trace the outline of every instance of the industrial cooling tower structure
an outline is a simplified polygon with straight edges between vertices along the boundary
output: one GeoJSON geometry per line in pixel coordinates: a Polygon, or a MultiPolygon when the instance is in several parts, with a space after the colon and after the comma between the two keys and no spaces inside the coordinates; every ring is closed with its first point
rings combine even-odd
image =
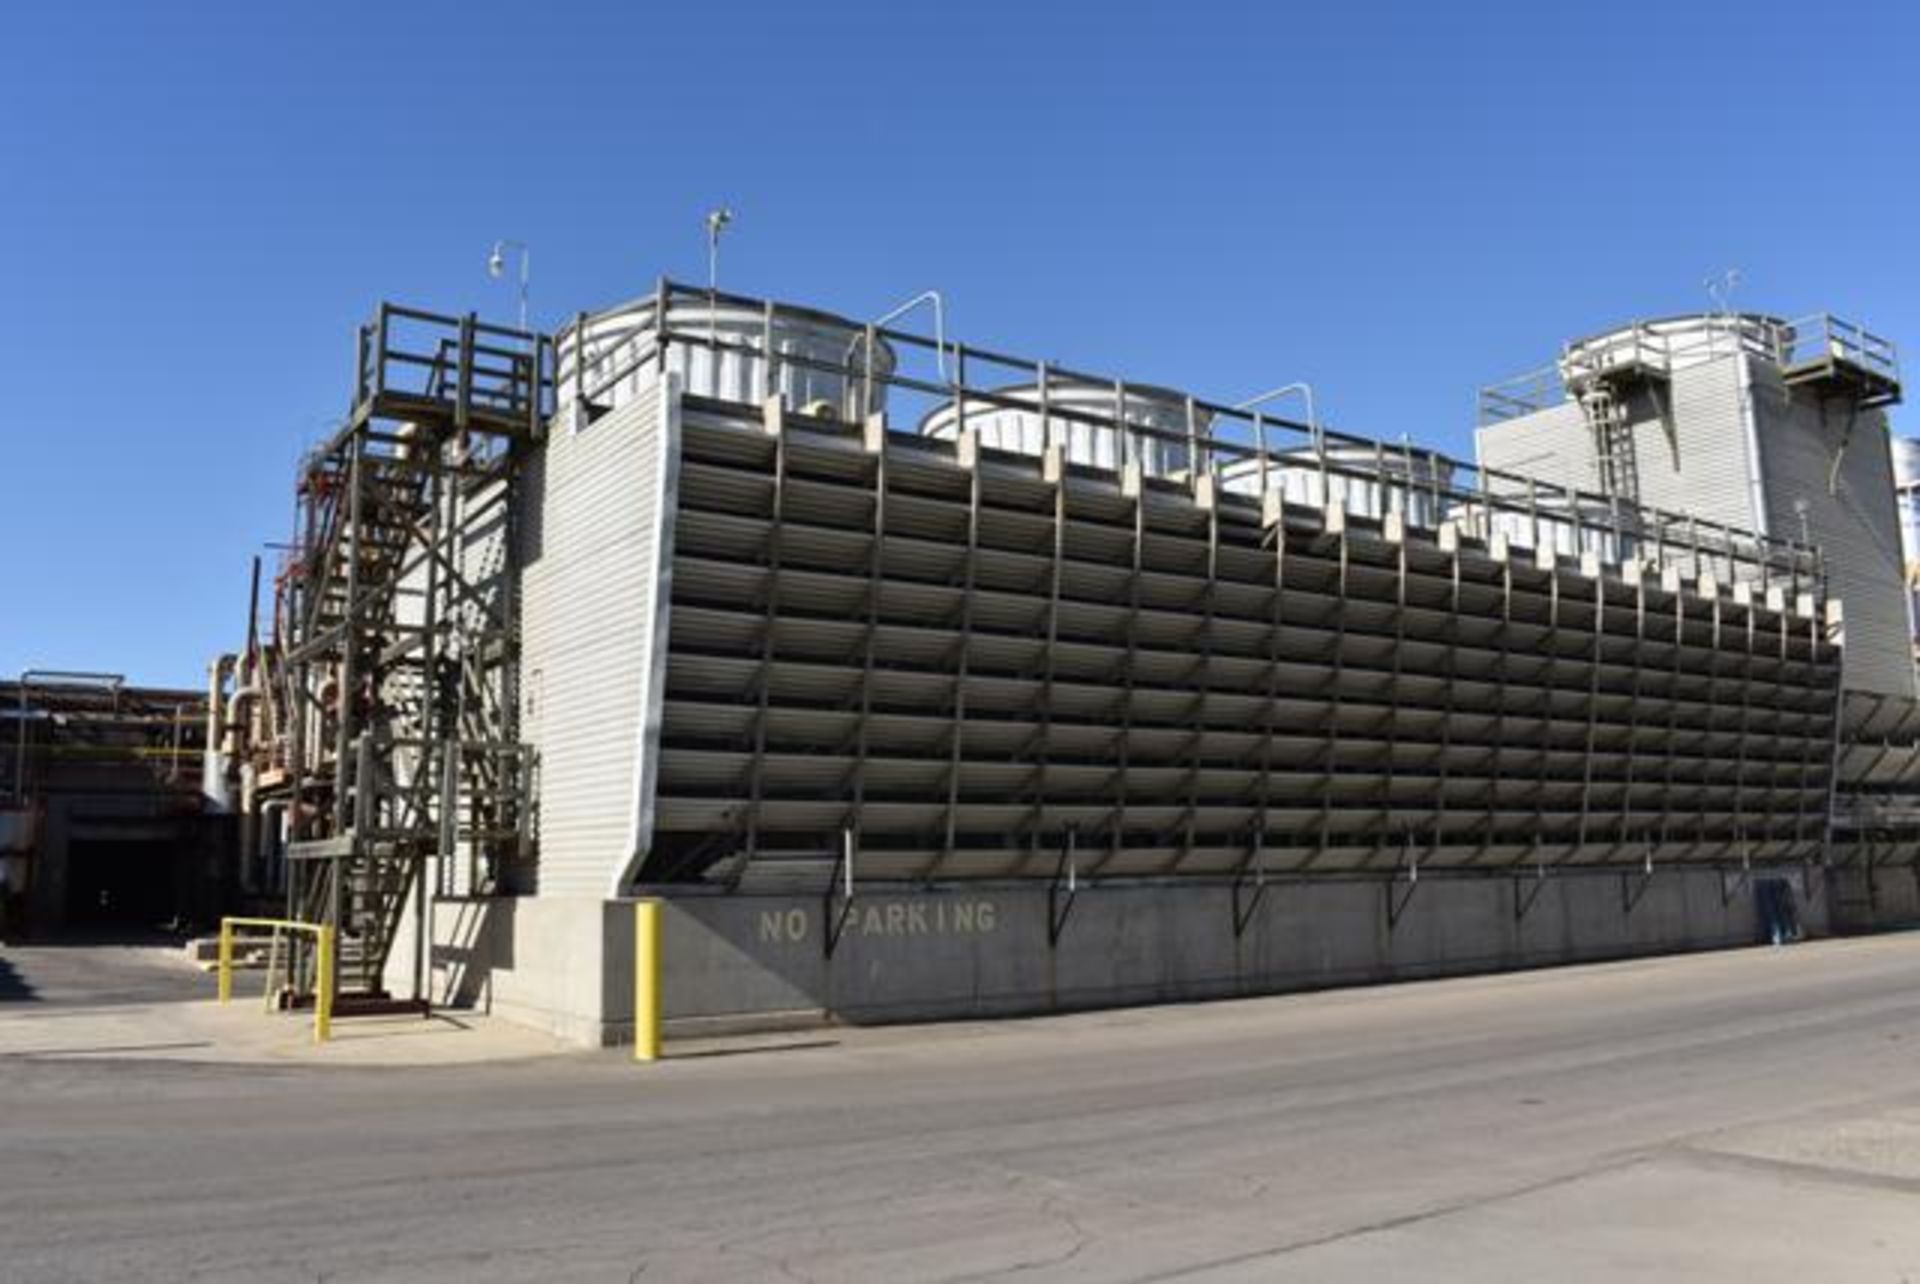
{"type": "Polygon", "coordinates": [[[280,629],[252,667],[264,688],[238,755],[257,765],[250,806],[281,806],[295,913],[325,917],[346,932],[350,992],[475,1003],[587,1042],[622,1038],[630,1018],[633,898],[664,897],[670,1020],[900,1019],[1225,995],[1743,943],[1781,926],[1756,907],[1795,901],[1805,930],[1823,931],[1840,677],[1855,670],[1858,609],[1829,592],[1844,573],[1797,531],[1661,497],[1459,463],[1409,443],[1386,443],[807,309],[664,283],[646,300],[572,321],[551,338],[387,308],[365,332],[353,418],[302,472],[309,535],[281,573],[280,629]]]}
{"type": "MultiPolygon", "coordinates": [[[[1869,923],[1916,910],[1915,857],[1920,851],[1920,731],[1905,525],[1887,411],[1902,395],[1894,345],[1859,326],[1824,313],[1791,321],[1770,316],[1719,312],[1634,323],[1566,344],[1554,365],[1482,391],[1478,451],[1483,465],[1595,491],[1616,504],[1648,502],[1821,549],[1844,655],[1832,847],[1846,872],[1835,880],[1836,914],[1845,924],[1869,923]]],[[[1636,520],[1623,529],[1635,540],[1663,534],[1636,520]]]]}

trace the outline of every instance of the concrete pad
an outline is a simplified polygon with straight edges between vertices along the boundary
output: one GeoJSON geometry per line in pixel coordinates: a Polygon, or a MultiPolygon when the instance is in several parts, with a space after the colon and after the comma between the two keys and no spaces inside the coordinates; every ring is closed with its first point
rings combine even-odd
{"type": "Polygon", "coordinates": [[[1199,1281],[1512,1281],[1516,1284],[1621,1280],[1726,1281],[1744,1284],[1908,1280],[1920,1272],[1920,1218],[1914,1191],[1825,1179],[1782,1168],[1721,1166],[1701,1157],[1679,1153],[1504,1197],[1410,1215],[1385,1226],[1357,1229],[1320,1242],[1182,1272],[1176,1278],[1199,1281]]]}
{"type": "MultiPolygon", "coordinates": [[[[1913,1194],[1920,1197],[1920,1105],[1877,1112],[1805,1118],[1715,1136],[1704,1146],[1717,1154],[1748,1158],[1830,1173],[1849,1173],[1860,1177],[1915,1184],[1913,1194]]],[[[1920,1221],[1920,1206],[1908,1215],[1920,1221]]]]}
{"type": "Polygon", "coordinates": [[[0,1010],[0,1059],[88,1058],[207,1062],[249,1065],[300,1063],[320,1065],[407,1066],[466,1064],[551,1055],[572,1049],[549,1036],[506,1021],[471,1014],[395,1015],[336,1018],[329,1043],[313,1044],[311,1012],[264,1012],[256,995],[222,1006],[213,998],[181,1003],[60,1007],[22,1007],[0,1010]]]}

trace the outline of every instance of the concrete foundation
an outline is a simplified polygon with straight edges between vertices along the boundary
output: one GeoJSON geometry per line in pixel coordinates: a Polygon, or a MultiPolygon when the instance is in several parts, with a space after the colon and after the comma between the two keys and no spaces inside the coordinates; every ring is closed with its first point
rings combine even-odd
{"type": "MultiPolygon", "coordinates": [[[[436,899],[430,909],[430,949],[424,958],[427,996],[436,1006],[482,1010],[583,1045],[615,1041],[609,1030],[631,1030],[632,915],[629,905],[587,897],[449,897],[436,899]],[[618,975],[626,979],[616,995],[609,981],[618,975]]],[[[412,996],[416,953],[415,909],[409,902],[389,959],[385,981],[392,995],[412,996]]]]}
{"type": "MultiPolygon", "coordinates": [[[[814,897],[672,893],[666,897],[665,1004],[670,1032],[816,1021],[880,1022],[1005,1015],[1248,995],[1754,944],[1766,939],[1755,895],[1760,877],[1785,879],[1806,935],[1829,933],[1828,897],[1797,868],[1746,877],[1709,870],[1576,874],[1555,877],[1270,883],[1254,903],[1242,892],[1243,930],[1235,934],[1234,892],[1227,885],[1101,884],[1068,899],[1029,884],[934,890],[860,888],[851,904],[814,897]]],[[[583,1044],[618,1043],[631,1037],[632,953],[631,901],[538,897],[440,900],[433,910],[432,997],[437,1003],[481,1008],[583,1044]]],[[[389,979],[413,966],[411,940],[395,948],[389,979]]]]}
{"type": "Polygon", "coordinates": [[[1845,934],[1861,933],[1899,928],[1920,927],[1920,870],[1911,865],[1872,868],[1862,864],[1833,869],[1827,877],[1831,891],[1830,915],[1833,931],[1845,934]]]}

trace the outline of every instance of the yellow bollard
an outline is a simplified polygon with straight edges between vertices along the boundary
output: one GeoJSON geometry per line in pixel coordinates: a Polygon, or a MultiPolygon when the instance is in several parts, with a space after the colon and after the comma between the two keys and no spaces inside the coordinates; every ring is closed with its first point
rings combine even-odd
{"type": "Polygon", "coordinates": [[[217,961],[217,990],[219,1003],[226,1004],[231,1000],[232,978],[233,925],[229,919],[223,918],[220,925],[217,961]]]}
{"type": "Polygon", "coordinates": [[[321,1044],[330,1037],[334,982],[335,929],[332,925],[321,926],[318,933],[317,974],[315,997],[314,1041],[321,1044]]]}
{"type": "Polygon", "coordinates": [[[659,900],[640,900],[635,903],[634,938],[634,1059],[638,1061],[655,1061],[661,1055],[662,930],[662,906],[659,900]]]}

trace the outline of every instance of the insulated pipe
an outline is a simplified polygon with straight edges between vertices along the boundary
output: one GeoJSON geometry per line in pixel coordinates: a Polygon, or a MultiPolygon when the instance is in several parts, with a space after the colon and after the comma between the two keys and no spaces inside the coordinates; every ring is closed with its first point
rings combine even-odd
{"type": "MultiPolygon", "coordinates": [[[[223,736],[235,738],[236,742],[246,729],[241,720],[242,710],[264,694],[260,686],[249,684],[237,688],[227,700],[223,736]]],[[[237,742],[232,750],[237,753],[241,747],[237,742]]]]}
{"type": "Polygon", "coordinates": [[[257,798],[257,769],[251,760],[242,760],[239,772],[239,796],[237,848],[242,886],[247,891],[257,891],[256,879],[252,876],[256,866],[254,857],[258,844],[259,816],[257,798]]]}
{"type": "Polygon", "coordinates": [[[202,772],[202,794],[218,812],[230,811],[231,797],[226,778],[227,758],[223,747],[227,728],[225,693],[226,683],[239,659],[232,652],[216,656],[209,666],[208,709],[202,772]]]}
{"type": "Polygon", "coordinates": [[[208,667],[207,745],[211,746],[218,745],[225,735],[225,690],[227,682],[237,662],[237,656],[232,653],[224,653],[215,657],[208,667]]]}

